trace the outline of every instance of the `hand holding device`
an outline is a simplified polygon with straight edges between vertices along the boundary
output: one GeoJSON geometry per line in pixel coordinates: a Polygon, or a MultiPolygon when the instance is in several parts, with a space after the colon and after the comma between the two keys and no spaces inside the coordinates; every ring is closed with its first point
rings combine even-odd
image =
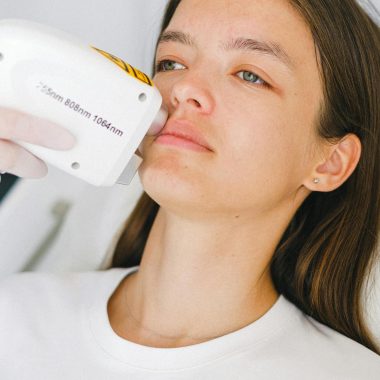
{"type": "Polygon", "coordinates": [[[61,150],[71,149],[75,144],[75,139],[73,135],[62,127],[43,119],[8,108],[0,107],[0,172],[7,172],[21,177],[30,178],[39,178],[45,176],[48,170],[45,163],[20,145],[12,140],[16,140],[41,146],[52,149],[61,150]]]}
{"type": "MultiPolygon", "coordinates": [[[[44,161],[95,186],[111,186],[116,183],[129,184],[143,159],[135,153],[146,133],[156,134],[165,124],[168,115],[162,104],[162,97],[148,76],[112,54],[83,43],[76,38],[64,32],[42,24],[19,19],[0,20],[0,106],[45,119],[62,126],[74,136],[77,142],[72,149],[64,151],[36,144],[45,138],[41,135],[45,133],[50,143],[53,131],[42,131],[42,123],[33,141],[27,141],[20,136],[8,133],[8,138],[44,161]]],[[[43,172],[42,163],[34,159],[30,162],[37,174],[43,172]]],[[[8,145],[4,160],[15,150],[15,145],[8,145]]],[[[27,161],[25,150],[18,153],[24,156],[23,162],[27,161]]],[[[0,163],[0,170],[9,170],[4,166],[0,163]]]]}

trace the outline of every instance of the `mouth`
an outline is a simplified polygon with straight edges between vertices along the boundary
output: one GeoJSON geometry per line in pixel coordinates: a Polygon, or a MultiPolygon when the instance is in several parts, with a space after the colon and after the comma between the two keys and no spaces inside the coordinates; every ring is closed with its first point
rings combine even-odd
{"type": "Polygon", "coordinates": [[[171,133],[163,133],[158,136],[155,141],[160,144],[173,146],[176,147],[183,148],[195,151],[202,152],[210,152],[210,149],[192,140],[187,138],[188,137],[181,136],[171,133]]]}
{"type": "Polygon", "coordinates": [[[178,120],[169,120],[158,136],[156,136],[155,141],[162,144],[174,146],[182,148],[186,148],[197,151],[211,152],[213,151],[210,147],[208,143],[198,128],[196,128],[194,124],[186,120],[176,119],[178,120]]]}

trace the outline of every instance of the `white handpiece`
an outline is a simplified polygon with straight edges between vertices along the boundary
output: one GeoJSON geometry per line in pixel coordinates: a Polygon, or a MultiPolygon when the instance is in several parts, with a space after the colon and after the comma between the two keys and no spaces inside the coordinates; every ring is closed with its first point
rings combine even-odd
{"type": "Polygon", "coordinates": [[[16,141],[21,145],[46,162],[87,182],[96,186],[111,186],[116,183],[129,184],[142,160],[135,153],[142,140],[147,133],[155,134],[164,126],[168,115],[162,104],[162,97],[148,76],[133,67],[119,58],[101,50],[83,43],[67,33],[45,25],[21,19],[6,19],[0,21],[0,105],[47,119],[68,129],[77,139],[76,147],[68,151],[58,151],[24,142],[16,141]]]}

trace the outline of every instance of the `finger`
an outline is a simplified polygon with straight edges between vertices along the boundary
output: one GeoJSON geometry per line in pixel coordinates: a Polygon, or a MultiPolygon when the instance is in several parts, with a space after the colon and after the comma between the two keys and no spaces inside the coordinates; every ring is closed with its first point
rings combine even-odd
{"type": "Polygon", "coordinates": [[[74,146],[76,141],[74,136],[64,128],[45,119],[6,108],[0,108],[0,138],[3,139],[23,141],[53,149],[62,150],[66,150],[70,149],[74,146]]]}
{"type": "Polygon", "coordinates": [[[47,165],[41,160],[22,147],[10,141],[0,139],[0,171],[10,173],[20,177],[29,178],[40,178],[45,176],[48,171],[47,165]]]}

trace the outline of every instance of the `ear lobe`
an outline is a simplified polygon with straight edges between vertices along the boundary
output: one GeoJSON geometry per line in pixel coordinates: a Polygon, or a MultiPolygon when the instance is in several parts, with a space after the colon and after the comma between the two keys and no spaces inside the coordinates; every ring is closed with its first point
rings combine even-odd
{"type": "Polygon", "coordinates": [[[330,147],[329,151],[328,158],[324,163],[319,165],[315,170],[313,178],[317,177],[321,180],[319,184],[310,183],[312,184],[308,186],[311,190],[327,192],[335,190],[347,180],[356,168],[361,155],[361,143],[358,137],[353,134],[348,134],[339,142],[330,147]]]}

